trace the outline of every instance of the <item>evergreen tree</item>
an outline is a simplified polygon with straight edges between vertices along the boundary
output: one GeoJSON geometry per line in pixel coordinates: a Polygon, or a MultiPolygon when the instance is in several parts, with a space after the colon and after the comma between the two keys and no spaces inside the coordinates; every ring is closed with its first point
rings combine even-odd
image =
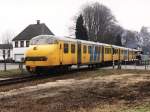
{"type": "Polygon", "coordinates": [[[116,40],[115,45],[122,46],[121,37],[122,36],[118,34],[116,38],[116,40]]]}
{"type": "Polygon", "coordinates": [[[82,15],[79,15],[78,19],[77,17],[76,25],[76,29],[75,34],[77,39],[86,40],[88,40],[87,30],[85,26],[82,24],[84,24],[83,17],[82,15]]]}

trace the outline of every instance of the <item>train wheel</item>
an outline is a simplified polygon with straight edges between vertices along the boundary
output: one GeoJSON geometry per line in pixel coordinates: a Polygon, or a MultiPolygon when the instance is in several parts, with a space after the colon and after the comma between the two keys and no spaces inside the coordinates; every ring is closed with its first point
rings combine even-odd
{"type": "Polygon", "coordinates": [[[94,68],[93,64],[92,64],[88,65],[89,70],[90,69],[93,69],[94,68]]]}
{"type": "Polygon", "coordinates": [[[91,67],[91,65],[88,65],[89,70],[91,67]]]}

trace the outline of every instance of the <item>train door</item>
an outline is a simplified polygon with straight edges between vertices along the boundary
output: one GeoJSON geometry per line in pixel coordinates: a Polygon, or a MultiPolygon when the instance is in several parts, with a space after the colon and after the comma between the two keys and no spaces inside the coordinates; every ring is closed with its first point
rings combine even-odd
{"type": "Polygon", "coordinates": [[[134,58],[134,53],[132,49],[132,61],[134,58]]]}
{"type": "Polygon", "coordinates": [[[125,60],[128,61],[128,50],[126,50],[126,52],[125,56],[126,56],[125,60]]]}
{"type": "Polygon", "coordinates": [[[104,54],[105,56],[104,52],[105,54],[104,50],[104,46],[102,46],[102,62],[104,62],[104,54]]]}
{"type": "Polygon", "coordinates": [[[129,48],[128,50],[128,62],[130,60],[129,55],[130,57],[129,48]]]}
{"type": "Polygon", "coordinates": [[[59,58],[60,66],[62,64],[63,60],[63,43],[61,41],[59,44],[59,58]]]}
{"type": "Polygon", "coordinates": [[[111,49],[112,61],[114,61],[114,59],[115,49],[112,47],[111,49]]]}
{"type": "Polygon", "coordinates": [[[98,51],[97,52],[98,56],[97,54],[98,58],[97,56],[97,62],[100,63],[100,59],[101,51],[101,46],[98,46],[98,50],[97,48],[98,51]]]}
{"type": "Polygon", "coordinates": [[[118,53],[119,59],[121,62],[121,50],[122,49],[118,48],[118,53]]]}
{"type": "Polygon", "coordinates": [[[94,60],[94,45],[91,45],[90,50],[90,63],[92,64],[94,60]]]}
{"type": "Polygon", "coordinates": [[[98,61],[96,60],[97,58],[97,51],[96,53],[97,49],[97,48],[96,44],[93,48],[93,53],[94,57],[93,55],[94,60],[93,58],[94,62],[98,61]]]}
{"type": "Polygon", "coordinates": [[[82,59],[81,61],[82,54],[81,49],[81,42],[77,42],[77,63],[78,65],[81,64],[82,59]]]}
{"type": "Polygon", "coordinates": [[[90,46],[92,45],[88,46],[89,58],[90,65],[92,62],[92,46],[90,46]]]}

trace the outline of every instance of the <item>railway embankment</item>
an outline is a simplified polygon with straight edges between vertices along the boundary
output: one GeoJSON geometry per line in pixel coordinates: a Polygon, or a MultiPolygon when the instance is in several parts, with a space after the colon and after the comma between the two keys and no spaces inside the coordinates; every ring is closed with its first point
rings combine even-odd
{"type": "Polygon", "coordinates": [[[39,79],[27,82],[19,83],[7,86],[0,87],[0,105],[1,111],[10,112],[20,111],[23,112],[31,111],[34,112],[42,111],[47,112],[51,111],[52,112],[67,112],[65,111],[73,112],[77,112],[75,111],[82,112],[126,112],[130,111],[135,112],[146,112],[150,111],[149,104],[150,106],[150,71],[136,70],[104,70],[97,69],[93,70],[85,70],[71,73],[55,75],[50,77],[44,78],[39,79]]]}

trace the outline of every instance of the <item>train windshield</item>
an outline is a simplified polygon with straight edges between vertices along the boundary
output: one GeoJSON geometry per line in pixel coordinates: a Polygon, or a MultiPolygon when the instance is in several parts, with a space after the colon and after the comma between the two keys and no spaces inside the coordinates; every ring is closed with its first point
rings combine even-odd
{"type": "Polygon", "coordinates": [[[30,45],[37,45],[50,44],[56,44],[57,42],[58,41],[54,38],[49,36],[36,36],[38,37],[33,37],[35,38],[31,39],[30,45]]]}

